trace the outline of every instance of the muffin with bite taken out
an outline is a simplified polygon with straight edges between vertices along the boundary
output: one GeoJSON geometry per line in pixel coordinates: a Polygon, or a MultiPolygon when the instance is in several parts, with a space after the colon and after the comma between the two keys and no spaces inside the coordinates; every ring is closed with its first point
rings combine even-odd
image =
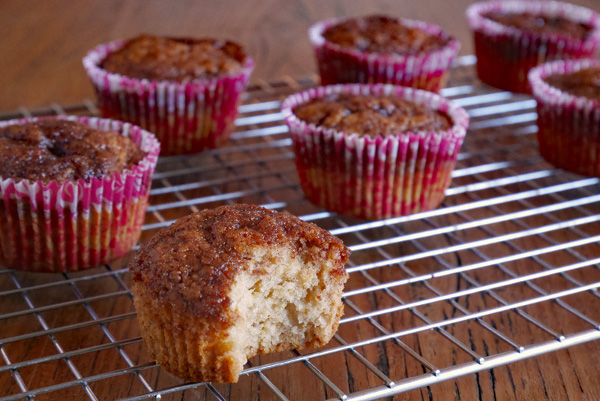
{"type": "Polygon", "coordinates": [[[203,211],[181,218],[169,227],[163,229],[142,246],[128,266],[133,274],[133,294],[144,341],[153,357],[170,372],[182,378],[197,381],[236,382],[247,359],[260,353],[276,352],[324,345],[333,337],[343,312],[342,291],[348,276],[344,268],[349,252],[342,242],[327,231],[287,213],[277,212],[253,205],[231,205],[203,211]]]}

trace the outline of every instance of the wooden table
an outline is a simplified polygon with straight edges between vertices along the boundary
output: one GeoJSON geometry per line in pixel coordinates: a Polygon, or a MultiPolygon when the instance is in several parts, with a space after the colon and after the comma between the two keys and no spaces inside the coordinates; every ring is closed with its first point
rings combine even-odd
{"type": "MultiPolygon", "coordinates": [[[[84,0],[75,2],[63,0],[34,1],[2,0],[0,7],[0,111],[12,111],[20,107],[33,109],[50,105],[55,102],[64,105],[80,103],[85,98],[93,99],[92,88],[81,65],[81,59],[89,49],[99,43],[132,36],[142,32],[164,35],[225,37],[233,39],[244,45],[256,60],[256,69],[252,79],[255,83],[285,76],[296,77],[314,74],[315,67],[311,48],[305,31],[314,21],[335,16],[351,16],[377,12],[434,22],[454,34],[462,43],[461,54],[471,54],[473,49],[464,11],[470,0],[408,0],[400,1],[372,0],[330,1],[306,0],[284,1],[183,0],[170,2],[158,0],[102,1],[84,0]]],[[[397,399],[424,400],[473,400],[543,400],[600,400],[600,342],[591,342],[564,350],[406,393],[397,399]]],[[[599,9],[597,0],[580,0],[572,2],[599,9]]],[[[5,392],[0,387],[0,397],[5,392]]]]}

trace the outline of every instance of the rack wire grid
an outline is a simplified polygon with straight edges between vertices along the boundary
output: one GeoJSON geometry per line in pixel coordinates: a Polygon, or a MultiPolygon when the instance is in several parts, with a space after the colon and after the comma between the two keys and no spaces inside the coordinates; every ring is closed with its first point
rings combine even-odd
{"type": "MultiPolygon", "coordinates": [[[[438,209],[409,216],[369,222],[338,216],[308,203],[299,187],[288,132],[279,110],[282,99],[290,93],[316,85],[316,78],[261,82],[250,87],[236,123],[237,128],[228,147],[196,155],[161,158],[154,176],[142,241],[177,218],[199,210],[236,202],[255,203],[272,209],[286,210],[333,232],[351,248],[350,276],[344,295],[345,313],[333,341],[323,348],[257,356],[248,362],[238,384],[189,383],[172,376],[151,360],[142,342],[129,288],[130,276],[123,261],[83,273],[35,274],[0,269],[0,384],[5,400],[30,399],[204,399],[208,400],[335,399],[360,400],[377,399],[600,338],[600,243],[600,179],[585,178],[556,169],[542,160],[537,150],[535,101],[529,97],[493,89],[475,80],[472,55],[459,59],[442,94],[468,109],[472,121],[443,205],[438,209]]],[[[1,119],[52,114],[99,114],[92,101],[66,108],[56,103],[46,110],[30,111],[24,108],[1,119]]]]}

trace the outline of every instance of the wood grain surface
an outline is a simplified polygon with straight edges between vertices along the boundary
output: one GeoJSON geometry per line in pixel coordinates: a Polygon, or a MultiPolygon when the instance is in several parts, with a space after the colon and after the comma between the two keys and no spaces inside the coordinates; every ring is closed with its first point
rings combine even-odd
{"type": "MultiPolygon", "coordinates": [[[[223,0],[133,0],[75,1],[57,0],[35,1],[1,0],[0,8],[0,111],[11,111],[21,107],[33,109],[50,105],[55,102],[65,105],[80,103],[84,98],[93,98],[92,88],[81,64],[81,59],[89,49],[100,43],[145,32],[161,35],[208,36],[233,39],[244,45],[257,62],[253,82],[267,81],[284,76],[298,77],[312,74],[316,71],[306,29],[320,19],[337,16],[352,16],[375,12],[434,22],[454,34],[462,43],[461,54],[472,54],[472,45],[464,11],[470,0],[289,0],[245,1],[223,0]]],[[[600,342],[593,342],[409,392],[394,398],[400,400],[600,400],[600,342]]],[[[378,360],[383,350],[374,347],[364,351],[371,361],[378,361],[377,366],[394,377],[424,373],[419,365],[404,360],[406,354],[398,353],[398,360],[390,360],[393,350],[387,349],[388,359],[378,360]]],[[[65,361],[58,361],[21,369],[24,380],[35,389],[35,383],[72,380],[73,377],[51,377],[65,361]]],[[[376,384],[371,374],[349,378],[347,367],[341,359],[339,366],[318,366],[338,383],[344,383],[344,391],[376,384]]],[[[37,341],[9,344],[6,349],[14,360],[28,359],[28,355],[52,355],[55,347],[47,337],[37,341]]],[[[130,298],[125,294],[120,298],[92,305],[100,317],[134,312],[130,298]]],[[[57,334],[57,338],[70,349],[92,346],[107,340],[95,325],[76,341],[57,334]]],[[[414,343],[407,344],[425,355],[451,364],[466,361],[454,359],[456,355],[450,346],[433,349],[419,349],[418,336],[414,343]]],[[[87,312],[79,306],[70,313],[51,311],[44,314],[52,328],[78,321],[76,316],[87,312]]],[[[489,322],[510,326],[511,334],[527,345],[540,334],[522,328],[527,326],[503,322],[489,322]]],[[[294,400],[311,400],[334,395],[320,387],[307,385],[304,393],[293,393],[294,400]]],[[[133,323],[118,325],[117,339],[139,336],[131,315],[122,319],[133,323]]],[[[470,343],[481,354],[492,354],[505,350],[490,337],[490,342],[470,343]]],[[[16,392],[15,383],[8,372],[0,372],[0,396],[16,392]]],[[[51,300],[39,292],[34,300],[40,306],[72,299],[68,294],[53,293],[51,300]]],[[[413,316],[398,316],[395,321],[382,321],[382,325],[397,330],[403,325],[415,324],[413,316]]],[[[558,314],[554,318],[549,311],[531,309],[545,315],[559,330],[562,325],[577,324],[558,314]]],[[[115,349],[110,349],[116,356],[102,359],[102,371],[121,368],[115,349]]],[[[80,357],[73,360],[85,376],[94,370],[96,361],[87,361],[80,357]]],[[[112,399],[132,393],[115,385],[114,392],[101,392],[102,399],[112,399]]],[[[70,389],[64,399],[84,399],[83,388],[78,386],[70,389]]],[[[279,377],[274,373],[269,378],[283,388],[298,377],[279,377]]],[[[481,296],[471,307],[489,308],[497,305],[481,296]]],[[[600,10],[599,0],[577,0],[572,2],[600,10]]],[[[463,326],[464,332],[453,333],[469,344],[470,326],[463,326]]],[[[439,283],[445,292],[456,291],[460,283],[439,283]]],[[[142,345],[138,343],[123,348],[134,355],[139,354],[142,345]]],[[[19,326],[12,320],[16,327],[3,328],[3,338],[19,331],[19,326]]],[[[340,334],[350,342],[354,335],[349,324],[340,334]]],[[[0,314],[15,310],[14,304],[0,305],[0,314]]],[[[26,278],[28,286],[46,280],[37,276],[26,278]]],[[[370,299],[384,309],[390,298],[370,299]]],[[[259,385],[254,380],[244,376],[246,382],[246,389],[259,385]]],[[[230,399],[247,399],[244,394],[236,394],[234,389],[230,399]]],[[[403,298],[416,298],[419,294],[398,293],[403,298]]],[[[119,287],[111,281],[109,291],[120,291],[119,287]]],[[[187,392],[185,399],[194,400],[194,392],[187,392]]],[[[9,284],[0,282],[0,290],[11,288],[9,284]]],[[[27,325],[32,316],[24,316],[22,324],[27,325]]],[[[356,330],[375,330],[365,324],[356,330]]],[[[525,247],[536,247],[534,243],[524,243],[525,247]]],[[[136,364],[150,361],[136,359],[136,364]]],[[[84,295],[87,290],[83,282],[82,289],[84,295]]],[[[378,277],[389,282],[390,277],[378,277]]],[[[366,284],[357,281],[354,286],[366,284]]]]}
{"type": "MultiPolygon", "coordinates": [[[[0,111],[13,110],[20,106],[35,107],[46,106],[53,102],[72,104],[93,96],[91,86],[81,64],[81,58],[97,44],[116,39],[125,38],[144,32],[162,35],[209,36],[234,39],[244,45],[257,62],[253,80],[268,80],[286,75],[294,77],[303,76],[316,71],[306,31],[311,24],[321,19],[339,16],[353,16],[371,13],[382,13],[433,22],[448,30],[462,42],[462,54],[472,54],[472,43],[464,11],[470,0],[354,0],[345,1],[293,0],[236,1],[232,0],[178,0],[174,1],[146,0],[81,0],[77,1],[59,0],[1,0],[0,8],[0,111]]],[[[577,0],[572,2],[599,9],[598,0],[577,0]]]]}

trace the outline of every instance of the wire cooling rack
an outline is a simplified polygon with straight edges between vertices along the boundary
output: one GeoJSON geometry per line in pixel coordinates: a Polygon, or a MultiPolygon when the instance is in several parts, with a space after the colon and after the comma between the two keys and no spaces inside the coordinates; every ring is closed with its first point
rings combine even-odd
{"type": "MultiPolygon", "coordinates": [[[[581,177],[555,169],[540,158],[535,139],[535,102],[530,97],[495,90],[474,80],[473,56],[460,59],[443,94],[467,108],[473,119],[445,201],[439,209],[410,216],[371,222],[343,218],[313,206],[303,196],[298,184],[289,138],[279,110],[281,100],[290,93],[315,85],[315,78],[264,83],[251,87],[236,123],[237,129],[228,147],[194,156],[161,158],[154,179],[142,241],[177,218],[202,209],[235,202],[257,203],[269,208],[289,211],[330,230],[353,250],[348,270],[351,275],[344,295],[345,313],[335,338],[324,348],[258,356],[249,361],[237,385],[187,383],[167,373],[151,360],[141,340],[124,261],[87,272],[75,274],[29,274],[0,269],[0,388],[5,399],[119,399],[208,400],[335,399],[364,400],[384,397],[588,341],[600,339],[600,266],[600,180],[581,177]]],[[[87,101],[81,105],[33,111],[22,109],[1,119],[51,114],[98,114],[93,102],[87,101]]]]}

